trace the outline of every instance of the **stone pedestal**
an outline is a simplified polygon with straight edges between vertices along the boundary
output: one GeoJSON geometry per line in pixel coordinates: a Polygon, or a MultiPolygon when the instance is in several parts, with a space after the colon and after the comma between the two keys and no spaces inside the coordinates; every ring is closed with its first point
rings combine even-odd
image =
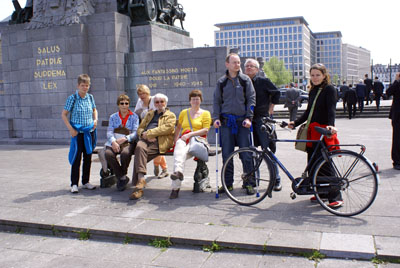
{"type": "Polygon", "coordinates": [[[189,33],[188,32],[175,27],[173,27],[156,23],[148,23],[150,24],[131,27],[132,52],[138,52],[161,51],[165,50],[178,49],[193,48],[193,39],[189,37],[189,33]]]}
{"type": "MultiPolygon", "coordinates": [[[[99,115],[98,137],[101,144],[106,138],[106,124],[110,115],[117,111],[116,99],[122,93],[127,93],[131,98],[131,106],[135,106],[137,99],[136,89],[138,84],[145,84],[149,86],[152,94],[163,93],[169,97],[169,107],[178,116],[180,111],[189,106],[188,95],[192,89],[202,89],[204,97],[203,107],[211,111],[213,94],[217,78],[222,75],[225,69],[224,61],[227,54],[227,48],[193,48],[193,41],[187,32],[178,28],[155,23],[131,27],[130,17],[114,12],[100,12],[80,19],[81,23],[68,26],[55,26],[38,29],[30,29],[24,24],[12,25],[0,24],[2,51],[0,94],[0,138],[13,138],[25,140],[44,140],[68,142],[70,135],[61,118],[61,113],[68,96],[74,93],[77,87],[77,78],[79,74],[86,73],[91,77],[91,87],[90,92],[94,97],[99,115]]],[[[107,10],[111,4],[110,0],[98,0],[97,8],[107,10]]]]}

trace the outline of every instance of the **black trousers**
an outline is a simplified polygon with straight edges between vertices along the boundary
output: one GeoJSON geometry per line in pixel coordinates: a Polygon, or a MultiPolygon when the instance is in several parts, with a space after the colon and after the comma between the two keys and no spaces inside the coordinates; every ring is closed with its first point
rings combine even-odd
{"type": "MultiPolygon", "coordinates": [[[[327,198],[330,203],[335,201],[339,201],[343,200],[340,191],[329,191],[328,194],[320,194],[319,196],[322,198],[327,198]]],[[[330,166],[326,164],[324,164],[320,170],[318,176],[325,177],[334,176],[334,172],[330,166]]],[[[312,155],[315,149],[317,143],[313,143],[313,147],[311,148],[307,147],[307,160],[310,161],[312,155]]],[[[321,153],[320,148],[319,148],[315,155],[313,160],[310,164],[310,168],[313,168],[313,166],[322,154],[321,153]]],[[[313,171],[311,171],[312,172],[308,172],[310,177],[313,173],[313,171]]],[[[319,181],[317,179],[317,184],[319,181]]],[[[324,181],[319,183],[322,183],[326,181],[324,181]]],[[[311,185],[312,181],[310,181],[311,185]]],[[[312,179],[311,177],[310,180],[312,179]]]]}
{"type": "MultiPolygon", "coordinates": [[[[78,185],[79,182],[80,168],[82,156],[83,155],[82,179],[82,184],[84,184],[88,183],[90,178],[91,160],[92,154],[87,154],[86,151],[84,143],[84,134],[82,133],[78,133],[77,138],[77,155],[75,161],[72,166],[71,169],[71,186],[74,185],[78,185]]],[[[91,132],[92,140],[93,142],[94,136],[94,132],[91,132]]]]}
{"type": "Polygon", "coordinates": [[[356,103],[352,104],[347,104],[349,119],[350,119],[355,116],[356,112],[356,103]]]}
{"type": "Polygon", "coordinates": [[[392,136],[392,147],[391,154],[393,162],[393,165],[400,165],[400,121],[394,120],[392,120],[393,135],[392,136]]]}

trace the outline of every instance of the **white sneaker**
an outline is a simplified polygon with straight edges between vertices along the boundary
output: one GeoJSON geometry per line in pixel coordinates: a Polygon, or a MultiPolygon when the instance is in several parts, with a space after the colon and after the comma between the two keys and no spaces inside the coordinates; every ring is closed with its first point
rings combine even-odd
{"type": "Polygon", "coordinates": [[[71,188],[71,193],[78,193],[78,186],[77,185],[73,185],[71,188]]]}
{"type": "Polygon", "coordinates": [[[82,188],[85,189],[92,190],[96,189],[96,186],[93,185],[89,183],[87,183],[83,185],[82,188]]]}

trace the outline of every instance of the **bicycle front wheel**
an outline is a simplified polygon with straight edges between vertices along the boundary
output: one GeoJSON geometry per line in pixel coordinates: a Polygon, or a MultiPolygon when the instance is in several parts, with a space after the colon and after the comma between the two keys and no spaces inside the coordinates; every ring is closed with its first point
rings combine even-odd
{"type": "Polygon", "coordinates": [[[376,170],[368,160],[363,156],[351,151],[333,152],[329,157],[330,163],[323,159],[317,165],[313,177],[313,187],[316,198],[322,207],[331,213],[341,216],[353,216],[361,213],[368,209],[374,201],[376,197],[378,188],[378,178],[376,170]],[[338,206],[329,205],[329,201],[342,200],[343,204],[335,204],[338,206]]]}
{"type": "Polygon", "coordinates": [[[221,179],[225,192],[231,200],[241,205],[252,205],[257,203],[264,199],[267,195],[271,191],[275,181],[275,175],[271,160],[268,158],[264,158],[262,152],[258,151],[254,148],[242,148],[233,152],[224,163],[221,174],[221,179]]]}

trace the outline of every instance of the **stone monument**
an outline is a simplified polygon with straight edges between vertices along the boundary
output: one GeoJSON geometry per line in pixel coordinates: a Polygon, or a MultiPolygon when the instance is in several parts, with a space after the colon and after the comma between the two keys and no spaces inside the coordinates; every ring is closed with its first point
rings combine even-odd
{"type": "Polygon", "coordinates": [[[204,91],[204,108],[211,110],[212,96],[217,78],[225,71],[224,61],[228,49],[224,47],[193,48],[193,42],[187,31],[172,25],[150,21],[144,25],[133,26],[130,16],[117,12],[117,0],[34,0],[33,5],[33,15],[30,22],[10,25],[6,22],[0,24],[1,41],[0,90],[0,138],[4,140],[62,143],[68,143],[69,133],[61,119],[61,113],[67,97],[75,92],[77,84],[77,76],[82,73],[88,73],[92,79],[90,92],[94,95],[101,123],[98,128],[100,142],[104,141],[106,136],[106,127],[109,115],[117,110],[116,99],[119,94],[126,93],[132,98],[132,107],[137,103],[136,88],[138,84],[148,84],[153,94],[160,92],[170,97],[169,108],[178,115],[180,110],[189,106],[188,93],[196,87],[204,91]]]}

